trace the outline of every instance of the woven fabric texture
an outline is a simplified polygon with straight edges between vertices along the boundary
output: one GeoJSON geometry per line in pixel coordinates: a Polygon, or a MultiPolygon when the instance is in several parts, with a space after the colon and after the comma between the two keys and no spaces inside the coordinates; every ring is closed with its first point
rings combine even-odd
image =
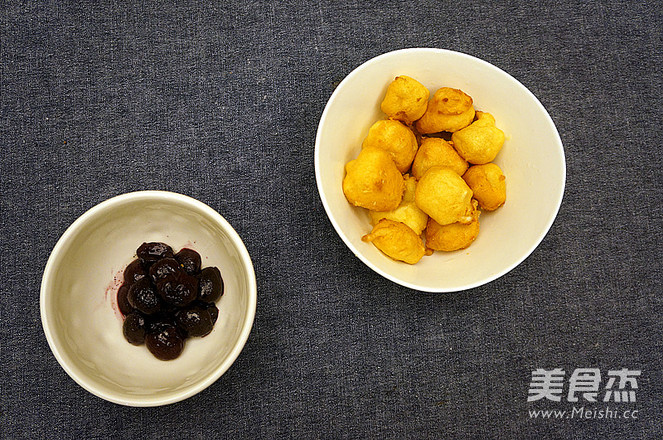
{"type": "MultiPolygon", "coordinates": [[[[533,2],[361,1],[337,2],[288,0],[279,2],[4,2],[0,9],[0,225],[1,229],[0,364],[0,438],[127,438],[359,438],[661,438],[663,434],[663,292],[661,287],[663,236],[663,132],[661,123],[663,62],[663,16],[660,1],[533,2]],[[555,121],[566,151],[567,177],[564,201],[550,232],[531,256],[504,277],[479,288],[452,294],[426,294],[404,288],[375,274],[350,252],[329,223],[317,192],[313,163],[315,134],[321,113],[336,85],[358,65],[382,53],[406,47],[437,47],[463,52],[488,61],[512,75],[536,95],[555,121]],[[109,403],[85,391],[69,378],[50,351],[39,320],[39,288],[46,260],[59,237],[76,218],[99,202],[122,193],[148,189],[170,190],[191,196],[219,211],[241,235],[256,266],[259,307],[248,343],[232,368],[204,392],[179,403],[157,408],[131,408],[109,403]],[[528,410],[543,407],[526,402],[533,370],[586,368],[639,370],[637,402],[620,407],[638,411],[638,419],[582,420],[532,419],[528,410]]],[[[570,410],[568,401],[548,407],[570,410]]]]}

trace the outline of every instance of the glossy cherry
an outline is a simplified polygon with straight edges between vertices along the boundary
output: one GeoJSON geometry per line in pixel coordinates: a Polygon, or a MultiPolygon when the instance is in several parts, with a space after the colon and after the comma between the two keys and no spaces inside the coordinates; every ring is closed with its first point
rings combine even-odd
{"type": "Polygon", "coordinates": [[[202,337],[207,335],[212,331],[214,323],[211,315],[206,304],[198,302],[196,302],[183,309],[179,310],[176,314],[177,325],[185,331],[188,336],[202,337]]]}
{"type": "Polygon", "coordinates": [[[175,259],[181,264],[185,272],[190,275],[195,275],[199,273],[201,269],[201,257],[199,253],[191,249],[183,248],[175,255],[175,259]]]}
{"type": "Polygon", "coordinates": [[[198,279],[189,275],[182,271],[168,275],[157,284],[157,289],[160,296],[167,303],[179,307],[185,306],[195,300],[198,292],[198,279]]]}
{"type": "Polygon", "coordinates": [[[123,274],[124,278],[124,283],[130,285],[143,278],[147,275],[147,274],[140,260],[139,259],[135,259],[127,266],[123,274]]]}
{"type": "Polygon", "coordinates": [[[154,287],[148,278],[143,278],[132,285],[129,290],[127,297],[129,304],[134,308],[148,315],[158,312],[161,308],[161,300],[154,287]]]}
{"type": "Polygon", "coordinates": [[[164,243],[158,242],[147,242],[140,245],[136,252],[139,259],[146,265],[150,265],[160,259],[165,258],[173,257],[174,255],[172,248],[168,245],[164,243]]]}
{"type": "Polygon", "coordinates": [[[164,258],[159,260],[152,264],[149,270],[149,274],[153,282],[157,283],[161,280],[172,274],[183,271],[181,264],[173,258],[164,258]]]}
{"type": "Polygon", "coordinates": [[[208,303],[217,301],[224,293],[224,283],[218,268],[214,267],[205,267],[198,276],[199,284],[199,292],[198,296],[200,300],[208,303]]]}
{"type": "Polygon", "coordinates": [[[135,311],[127,315],[123,323],[123,333],[126,340],[134,345],[141,345],[144,343],[146,334],[147,324],[145,317],[139,311],[135,311]]]}
{"type": "Polygon", "coordinates": [[[134,310],[134,309],[131,305],[128,300],[129,285],[125,284],[121,285],[117,293],[117,301],[118,307],[122,315],[126,316],[134,310]]]}
{"type": "Polygon", "coordinates": [[[150,352],[156,357],[161,360],[171,360],[179,357],[184,348],[184,339],[176,327],[172,325],[164,325],[156,331],[148,332],[145,338],[146,345],[150,352]]]}

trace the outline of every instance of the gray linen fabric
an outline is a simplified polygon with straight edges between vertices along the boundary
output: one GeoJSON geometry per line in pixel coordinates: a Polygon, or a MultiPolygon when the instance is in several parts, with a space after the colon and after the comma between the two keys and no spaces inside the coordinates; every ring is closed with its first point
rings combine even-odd
{"type": "Polygon", "coordinates": [[[663,175],[661,113],[662,104],[663,20],[660,1],[478,2],[393,1],[309,2],[290,0],[279,2],[4,2],[0,8],[0,205],[1,247],[0,348],[1,390],[0,437],[5,438],[514,438],[661,438],[663,434],[663,298],[661,286],[663,175]],[[486,286],[456,294],[424,294],[400,287],[378,276],[353,256],[333,230],[317,194],[313,166],[314,138],[319,117],[336,84],[355,67],[379,54],[404,47],[440,47],[471,54],[503,68],[530,89],[550,112],[565,145],[568,173],[564,202],[551,231],[535,252],[515,270],[486,286]],[[255,264],[259,290],[257,317],[247,346],[231,369],[209,389],[185,401],[165,407],[142,409],[113,405],[84,391],[70,379],[51,354],[42,331],[39,314],[39,283],[49,253],[64,230],[87,209],[114,195],[141,189],[171,190],[197,198],[222,213],[243,238],[255,264]],[[636,401],[619,407],[638,411],[638,419],[532,419],[529,409],[572,409],[570,402],[526,402],[533,370],[581,368],[641,370],[636,401]]]}

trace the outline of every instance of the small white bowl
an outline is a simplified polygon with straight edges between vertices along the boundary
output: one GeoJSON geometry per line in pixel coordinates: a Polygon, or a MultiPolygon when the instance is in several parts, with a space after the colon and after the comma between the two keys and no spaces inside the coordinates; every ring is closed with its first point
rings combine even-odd
{"type": "Polygon", "coordinates": [[[508,273],[533,252],[549,230],[559,209],[564,191],[566,170],[563,146],[552,119],[535,96],[513,77],[489,63],[468,55],[443,49],[415,48],[395,51],[371,59],[354,70],[339,84],[329,100],[320,120],[315,145],[315,167],[318,190],[329,219],[339,235],[355,255],[369,267],[384,277],[409,288],[431,292],[453,292],[480,286],[508,273]],[[369,128],[375,121],[386,118],[379,108],[389,83],[398,75],[410,76],[429,88],[431,95],[439,88],[445,86],[461,89],[473,98],[475,108],[492,114],[508,139],[494,162],[501,167],[507,178],[507,201],[503,207],[494,212],[483,212],[480,218],[480,232],[475,242],[468,249],[448,253],[438,252],[414,265],[393,261],[372,245],[360,240],[372,228],[365,210],[349,205],[342,190],[345,163],[357,157],[369,128]]]}
{"type": "Polygon", "coordinates": [[[253,324],[257,300],[256,279],[251,259],[241,239],[226,220],[209,206],[184,195],[159,191],[143,191],[120,195],[97,205],[78,218],[65,232],[55,246],[45,268],[41,286],[40,301],[42,325],[51,350],[62,367],[83,388],[108,401],[131,406],[155,406],[173,403],[192,396],[215,382],[233,363],[243,348],[253,324]],[[124,339],[122,331],[122,317],[117,307],[116,292],[122,281],[122,271],[135,257],[135,251],[142,242],[159,241],[170,244],[176,252],[183,247],[191,248],[201,253],[203,266],[218,266],[225,282],[225,293],[217,302],[219,318],[212,332],[204,338],[189,338],[179,358],[171,361],[159,361],[143,346],[133,346],[124,339]]]}

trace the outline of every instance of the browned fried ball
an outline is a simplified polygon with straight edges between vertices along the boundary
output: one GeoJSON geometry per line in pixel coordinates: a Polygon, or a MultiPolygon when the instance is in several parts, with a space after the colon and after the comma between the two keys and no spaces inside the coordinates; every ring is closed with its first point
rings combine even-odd
{"type": "Polygon", "coordinates": [[[502,206],[506,200],[506,179],[500,167],[493,163],[479,165],[475,165],[469,168],[463,176],[464,179],[472,190],[474,195],[482,209],[492,211],[502,206]]]}
{"type": "Polygon", "coordinates": [[[426,110],[428,103],[430,93],[428,89],[413,78],[404,75],[400,75],[389,85],[381,106],[382,111],[390,118],[399,120],[409,125],[420,118],[426,110]]]}
{"type": "Polygon", "coordinates": [[[419,209],[415,202],[416,179],[414,177],[405,175],[405,180],[406,188],[400,205],[395,210],[389,211],[370,211],[371,220],[373,225],[376,225],[381,219],[385,218],[403,223],[410,227],[416,234],[420,235],[425,228],[428,220],[428,215],[419,209]]]}
{"type": "Polygon", "coordinates": [[[427,247],[434,250],[445,251],[453,251],[467,248],[477,238],[479,231],[479,211],[476,207],[478,202],[473,201],[473,211],[472,215],[473,219],[469,224],[455,223],[444,225],[440,225],[432,219],[429,219],[425,234],[427,247]]]}
{"type": "Polygon", "coordinates": [[[418,146],[417,140],[412,130],[399,121],[391,120],[380,120],[373,124],[369,130],[368,134],[363,142],[362,147],[374,147],[382,149],[388,152],[391,156],[400,172],[404,173],[408,171],[417,152],[418,146]]]}
{"type": "Polygon", "coordinates": [[[420,133],[425,134],[443,132],[455,132],[469,125],[474,118],[475,112],[472,98],[460,90],[447,87],[444,87],[437,90],[430,101],[426,111],[422,117],[416,122],[416,128],[420,133]]]}
{"type": "Polygon", "coordinates": [[[472,220],[472,191],[461,177],[449,167],[436,166],[429,169],[419,181],[415,193],[415,201],[418,207],[441,225],[459,222],[469,224],[472,220]]]}
{"type": "Polygon", "coordinates": [[[445,166],[454,170],[458,174],[462,176],[468,167],[468,164],[456,151],[450,143],[440,138],[428,138],[424,137],[414,159],[412,166],[412,174],[415,178],[420,179],[428,169],[434,166],[445,166]]]}
{"type": "Polygon", "coordinates": [[[362,237],[362,241],[371,242],[380,250],[392,259],[405,262],[409,264],[416,264],[426,253],[426,249],[420,236],[414,232],[411,228],[402,223],[387,219],[382,219],[375,225],[370,233],[362,237]]]}
{"type": "Polygon", "coordinates": [[[387,151],[373,147],[367,147],[362,149],[356,160],[349,161],[346,165],[346,175],[343,181],[343,191],[350,204],[372,210],[385,211],[396,209],[401,202],[405,184],[403,177],[387,151]]]}
{"type": "Polygon", "coordinates": [[[496,127],[494,118],[491,114],[483,112],[476,112],[477,120],[467,127],[459,131],[455,132],[452,136],[454,147],[465,160],[473,164],[485,164],[493,161],[503,146],[505,138],[504,133],[500,129],[496,127]]]}

